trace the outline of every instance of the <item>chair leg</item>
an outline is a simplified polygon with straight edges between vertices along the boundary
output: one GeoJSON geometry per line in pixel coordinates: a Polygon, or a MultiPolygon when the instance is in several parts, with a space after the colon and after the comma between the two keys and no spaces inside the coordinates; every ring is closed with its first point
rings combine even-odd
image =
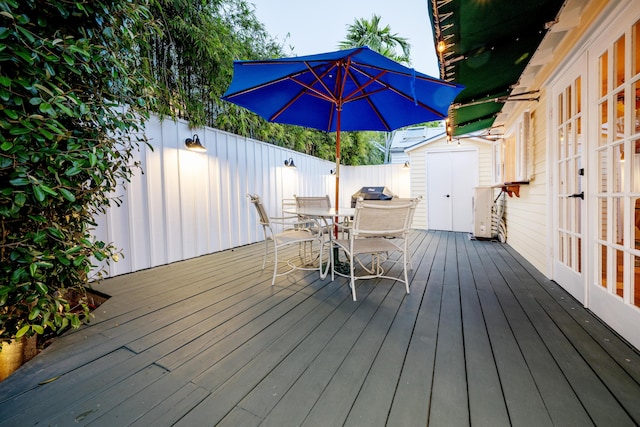
{"type": "Polygon", "coordinates": [[[323,280],[327,277],[328,271],[331,265],[328,261],[324,272],[322,268],[323,258],[324,247],[325,243],[321,241],[320,244],[319,265],[319,272],[321,280],[323,280]]]}
{"type": "Polygon", "coordinates": [[[278,250],[276,245],[274,241],[274,269],[273,273],[271,286],[273,287],[275,284],[276,279],[277,275],[278,261],[278,250]]]}
{"type": "Polygon", "coordinates": [[[406,255],[407,254],[403,253],[403,258],[404,272],[404,276],[406,292],[408,294],[410,293],[409,286],[407,270],[407,262],[406,255]]]}
{"type": "Polygon", "coordinates": [[[353,300],[354,302],[358,299],[356,299],[355,278],[355,269],[354,262],[355,260],[353,254],[350,254],[350,285],[352,293],[353,300]]]}
{"type": "Polygon", "coordinates": [[[335,263],[334,250],[332,241],[330,241],[329,248],[329,252],[330,252],[329,256],[331,267],[331,281],[335,281],[335,263]]]}
{"type": "Polygon", "coordinates": [[[266,262],[268,254],[268,240],[265,235],[265,243],[264,254],[263,259],[262,270],[264,270],[266,266],[266,262]]]}

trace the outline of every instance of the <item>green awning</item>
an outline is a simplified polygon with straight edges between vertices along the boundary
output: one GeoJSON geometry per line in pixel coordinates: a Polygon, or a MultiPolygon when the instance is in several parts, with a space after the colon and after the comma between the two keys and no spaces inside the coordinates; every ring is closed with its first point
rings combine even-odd
{"type": "Polygon", "coordinates": [[[491,127],[509,96],[514,96],[513,89],[546,33],[549,26],[556,18],[565,0],[431,0],[429,11],[439,60],[440,78],[462,84],[466,87],[454,101],[450,117],[453,136],[466,134],[491,127]],[[444,51],[438,54],[438,43],[444,44],[444,51]]]}

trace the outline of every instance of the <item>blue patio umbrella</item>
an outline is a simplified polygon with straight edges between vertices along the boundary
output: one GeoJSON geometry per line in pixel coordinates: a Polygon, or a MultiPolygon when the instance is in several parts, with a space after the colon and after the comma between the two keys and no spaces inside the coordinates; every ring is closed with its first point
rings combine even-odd
{"type": "Polygon", "coordinates": [[[339,197],[340,131],[390,131],[413,124],[438,120],[447,117],[450,104],[464,87],[429,76],[402,65],[366,47],[358,48],[305,56],[264,60],[235,61],[233,79],[222,99],[249,109],[269,121],[302,126],[336,133],[336,188],[335,201],[337,209],[339,197]]]}

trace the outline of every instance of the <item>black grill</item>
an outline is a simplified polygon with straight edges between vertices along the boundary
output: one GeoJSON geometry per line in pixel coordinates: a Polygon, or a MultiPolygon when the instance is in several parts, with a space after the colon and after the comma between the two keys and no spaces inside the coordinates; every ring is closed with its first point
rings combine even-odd
{"type": "Polygon", "coordinates": [[[362,188],[351,196],[351,207],[355,208],[358,198],[361,197],[365,200],[392,200],[395,196],[387,187],[383,186],[373,186],[369,187],[367,186],[362,188]]]}

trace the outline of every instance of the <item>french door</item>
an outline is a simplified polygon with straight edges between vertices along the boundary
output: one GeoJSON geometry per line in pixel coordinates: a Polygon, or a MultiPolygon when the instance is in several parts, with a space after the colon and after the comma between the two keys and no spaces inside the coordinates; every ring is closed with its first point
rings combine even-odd
{"type": "Polygon", "coordinates": [[[635,2],[627,12],[619,15],[618,21],[611,24],[605,34],[589,52],[590,77],[594,83],[590,87],[590,107],[594,117],[593,141],[589,143],[594,182],[594,250],[593,257],[594,273],[589,284],[589,307],[636,346],[640,346],[640,244],[640,7],[635,2]]]}
{"type": "Polygon", "coordinates": [[[551,97],[553,116],[552,136],[553,144],[552,178],[553,188],[553,264],[553,278],[578,300],[584,303],[586,298],[586,290],[583,272],[585,255],[584,223],[586,206],[583,180],[585,172],[583,155],[584,149],[584,82],[585,59],[575,64],[565,73],[565,77],[553,87],[551,97]]]}

